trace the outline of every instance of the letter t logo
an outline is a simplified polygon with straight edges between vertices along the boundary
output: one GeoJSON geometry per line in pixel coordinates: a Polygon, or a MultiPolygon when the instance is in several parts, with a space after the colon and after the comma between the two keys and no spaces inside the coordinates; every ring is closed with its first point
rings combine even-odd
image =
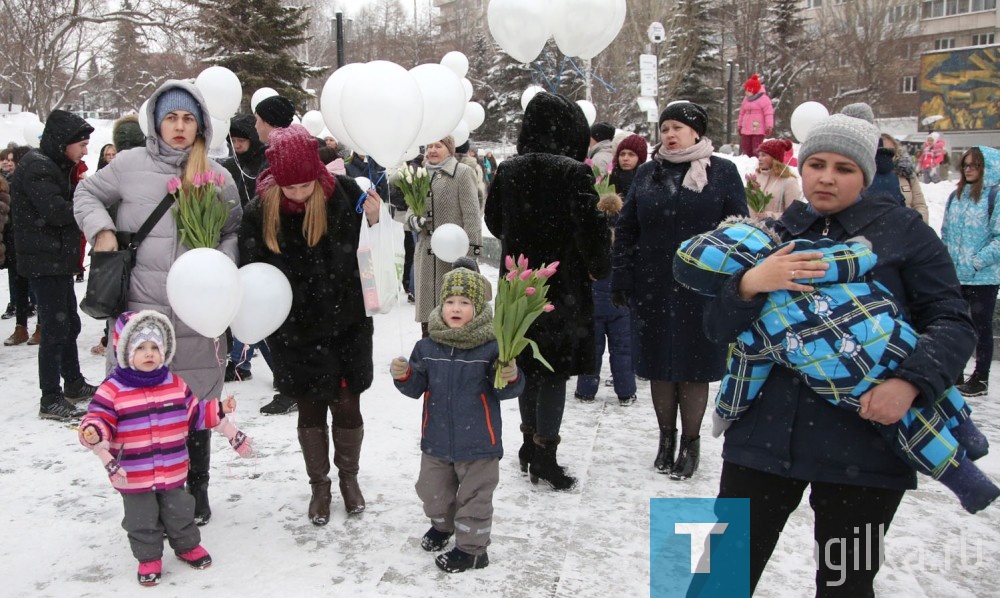
{"type": "Polygon", "coordinates": [[[710,546],[710,535],[722,535],[730,524],[721,523],[674,523],[675,534],[682,535],[690,535],[691,551],[691,573],[711,573],[710,546]]]}

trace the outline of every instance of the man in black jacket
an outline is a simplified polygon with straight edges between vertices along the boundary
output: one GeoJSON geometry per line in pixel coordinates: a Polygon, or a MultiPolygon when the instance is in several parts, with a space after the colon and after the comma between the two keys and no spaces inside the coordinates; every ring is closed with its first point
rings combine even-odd
{"type": "Polygon", "coordinates": [[[256,192],[256,177],[267,165],[264,153],[265,145],[261,142],[255,126],[255,117],[251,115],[239,115],[232,119],[230,125],[230,134],[235,156],[219,161],[232,175],[238,189],[241,203],[244,208],[254,196],[256,192]]]}
{"type": "Polygon", "coordinates": [[[39,417],[71,422],[85,414],[70,402],[89,399],[97,389],[86,382],[80,370],[76,341],[81,328],[72,276],[79,270],[81,233],[73,214],[70,172],[86,153],[93,128],[77,115],[56,109],[48,118],[38,148],[24,155],[11,180],[12,209],[18,273],[29,278],[38,301],[38,321],[42,332],[38,355],[39,383],[42,393],[39,417]]]}

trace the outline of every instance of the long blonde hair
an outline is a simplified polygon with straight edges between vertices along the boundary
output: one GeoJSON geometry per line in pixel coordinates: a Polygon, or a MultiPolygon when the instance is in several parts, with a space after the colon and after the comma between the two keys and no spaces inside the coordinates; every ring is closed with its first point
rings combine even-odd
{"type": "Polygon", "coordinates": [[[190,191],[193,185],[193,178],[196,173],[211,171],[205,139],[200,133],[196,138],[186,161],[182,177],[182,185],[185,191],[190,191]]]}
{"type": "MultiPolygon", "coordinates": [[[[326,198],[320,181],[316,180],[314,186],[313,193],[305,202],[306,207],[302,230],[303,238],[307,241],[308,247],[314,247],[327,232],[326,198]]],[[[263,219],[263,235],[266,246],[275,254],[281,253],[278,242],[280,223],[280,206],[283,195],[281,188],[276,184],[264,191],[262,197],[263,219]]]]}

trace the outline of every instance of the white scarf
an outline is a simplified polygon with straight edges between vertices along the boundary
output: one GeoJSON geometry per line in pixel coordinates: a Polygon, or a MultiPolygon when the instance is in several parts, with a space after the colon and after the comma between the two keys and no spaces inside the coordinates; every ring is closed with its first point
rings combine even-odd
{"type": "Polygon", "coordinates": [[[707,171],[714,148],[710,139],[703,137],[696,143],[686,149],[676,150],[667,150],[661,143],[654,158],[674,163],[690,162],[690,166],[682,182],[682,186],[696,192],[701,192],[708,182],[707,171]]]}

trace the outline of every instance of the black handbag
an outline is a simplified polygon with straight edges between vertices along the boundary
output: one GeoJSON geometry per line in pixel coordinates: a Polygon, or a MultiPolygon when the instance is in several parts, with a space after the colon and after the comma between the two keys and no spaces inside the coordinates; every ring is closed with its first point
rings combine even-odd
{"type": "Polygon", "coordinates": [[[90,252],[90,270],[85,294],[79,305],[82,312],[96,319],[115,318],[126,310],[131,277],[131,271],[135,264],[137,249],[140,244],[173,203],[174,197],[168,193],[136,233],[116,232],[119,250],[115,251],[90,252]]]}

